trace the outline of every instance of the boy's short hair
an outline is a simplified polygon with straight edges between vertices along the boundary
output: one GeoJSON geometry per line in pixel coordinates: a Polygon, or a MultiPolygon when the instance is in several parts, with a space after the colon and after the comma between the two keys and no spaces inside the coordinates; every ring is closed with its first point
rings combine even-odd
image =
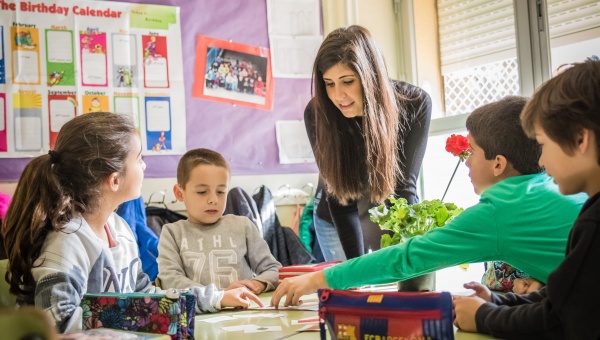
{"type": "Polygon", "coordinates": [[[177,182],[182,189],[185,189],[185,186],[189,180],[190,174],[194,168],[200,165],[212,165],[225,168],[230,174],[230,169],[224,157],[219,153],[209,149],[199,148],[193,149],[185,153],[179,161],[177,171],[177,182]]]}
{"type": "Polygon", "coordinates": [[[572,154],[578,143],[578,135],[584,128],[592,130],[595,134],[597,147],[600,152],[600,60],[589,59],[584,62],[571,64],[571,66],[554,77],[548,80],[536,91],[523,110],[521,116],[522,126],[529,136],[535,136],[534,127],[537,123],[549,138],[559,144],[565,153],[572,154]]]}
{"type": "Polygon", "coordinates": [[[541,173],[543,168],[539,166],[539,158],[541,154],[541,148],[535,140],[528,137],[523,130],[520,123],[520,114],[527,101],[526,97],[516,96],[508,96],[498,101],[484,105],[474,110],[467,119],[466,126],[471,136],[484,151],[486,160],[490,160],[498,155],[502,155],[512,164],[513,168],[523,175],[541,173]]]}

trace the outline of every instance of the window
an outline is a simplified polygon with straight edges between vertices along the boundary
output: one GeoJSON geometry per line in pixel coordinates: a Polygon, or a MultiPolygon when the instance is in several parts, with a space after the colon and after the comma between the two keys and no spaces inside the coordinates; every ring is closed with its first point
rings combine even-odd
{"type": "Polygon", "coordinates": [[[596,0],[548,0],[547,8],[549,28],[551,55],[551,66],[552,70],[556,70],[560,65],[568,63],[581,61],[594,54],[600,55],[600,35],[600,3],[596,0]]]}
{"type": "MultiPolygon", "coordinates": [[[[510,0],[436,0],[436,6],[426,6],[427,1],[413,1],[415,15],[420,19],[429,16],[437,18],[439,42],[439,73],[437,77],[431,75],[431,63],[436,61],[429,58],[417,71],[418,84],[426,89],[435,101],[432,126],[421,178],[421,198],[426,199],[441,198],[444,175],[452,173],[456,160],[444,150],[444,140],[452,133],[466,133],[464,123],[468,114],[478,107],[506,96],[530,92],[519,85],[525,82],[531,90],[550,77],[550,72],[562,64],[583,60],[593,54],[600,54],[600,3],[595,0],[551,0],[543,1],[529,0],[524,7],[515,8],[515,3],[522,7],[526,1],[514,2],[510,0]],[[540,80],[533,79],[527,70],[520,70],[517,48],[519,42],[522,49],[529,47],[533,54],[538,50],[549,55],[551,61],[540,80]],[[544,36],[540,35],[537,42],[532,37],[530,45],[523,45],[521,41],[530,41],[522,37],[530,35],[527,25],[516,25],[519,15],[516,11],[531,10],[532,6],[540,13],[524,17],[527,22],[537,17],[539,32],[546,31],[550,49],[545,50],[544,36]]],[[[446,200],[477,203],[477,199],[469,181],[463,181],[465,175],[460,168],[446,197],[446,200]],[[454,191],[461,192],[458,198],[454,191]]],[[[416,25],[417,63],[428,57],[420,54],[418,37],[429,28],[416,25]]],[[[523,62],[537,65],[536,61],[528,60],[523,62]]]]}
{"type": "Polygon", "coordinates": [[[454,0],[437,0],[441,68],[445,109],[438,115],[447,116],[469,113],[479,106],[495,101],[508,95],[515,95],[519,93],[519,82],[514,19],[512,0],[499,0],[495,1],[481,0],[470,1],[454,0]]]}

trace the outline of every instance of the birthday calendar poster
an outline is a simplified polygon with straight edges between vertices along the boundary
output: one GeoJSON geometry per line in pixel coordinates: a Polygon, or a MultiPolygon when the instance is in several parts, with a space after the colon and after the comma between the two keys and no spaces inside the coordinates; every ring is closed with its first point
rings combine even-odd
{"type": "Polygon", "coordinates": [[[0,0],[0,158],[37,156],[53,149],[62,126],[76,116],[99,111],[130,116],[140,134],[145,155],[182,154],[186,151],[185,104],[183,81],[180,15],[178,7],[99,1],[50,0],[44,1],[14,1],[0,0]]]}

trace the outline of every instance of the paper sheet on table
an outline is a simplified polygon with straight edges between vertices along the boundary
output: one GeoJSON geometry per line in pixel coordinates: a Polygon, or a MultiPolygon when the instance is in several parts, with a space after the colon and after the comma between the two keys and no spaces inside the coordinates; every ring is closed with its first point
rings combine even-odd
{"type": "Polygon", "coordinates": [[[282,327],[280,326],[259,326],[255,328],[248,328],[244,329],[244,333],[248,333],[267,332],[278,332],[282,331],[282,327]]]}
{"type": "Polygon", "coordinates": [[[242,318],[272,318],[283,317],[286,315],[282,313],[242,313],[240,314],[235,314],[231,316],[235,318],[237,319],[242,318]]]}
{"type": "Polygon", "coordinates": [[[276,121],[276,135],[279,152],[279,156],[280,164],[287,164],[302,163],[315,162],[314,156],[312,150],[305,127],[304,121],[298,120],[293,120],[289,121],[276,121]]]}
{"type": "Polygon", "coordinates": [[[249,324],[245,325],[240,325],[223,327],[220,328],[228,332],[242,331],[248,328],[254,329],[260,327],[257,325],[252,324],[249,324]]]}
{"type": "Polygon", "coordinates": [[[201,322],[212,323],[216,323],[224,321],[228,321],[235,320],[235,318],[231,316],[218,316],[216,317],[208,318],[204,319],[200,319],[197,321],[201,322]]]}
{"type": "Polygon", "coordinates": [[[291,306],[287,307],[283,306],[283,300],[277,309],[274,309],[276,308],[271,306],[259,307],[254,303],[250,304],[252,305],[247,309],[252,310],[288,310],[311,311],[318,311],[318,301],[305,301],[302,305],[298,306],[291,306]]]}

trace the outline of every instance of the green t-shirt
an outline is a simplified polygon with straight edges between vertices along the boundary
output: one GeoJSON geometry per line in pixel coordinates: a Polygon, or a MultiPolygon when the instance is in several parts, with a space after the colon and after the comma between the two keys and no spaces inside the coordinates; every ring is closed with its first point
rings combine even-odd
{"type": "Polygon", "coordinates": [[[414,237],[401,244],[385,248],[326,269],[324,274],[329,287],[337,289],[344,289],[371,284],[382,284],[403,280],[429,272],[465,263],[471,263],[496,260],[505,262],[546,283],[548,276],[561,262],[564,256],[568,236],[573,223],[587,197],[583,194],[565,196],[561,194],[551,178],[544,174],[536,174],[511,177],[496,183],[483,192],[478,203],[464,211],[446,226],[432,230],[422,236],[414,237]]]}

